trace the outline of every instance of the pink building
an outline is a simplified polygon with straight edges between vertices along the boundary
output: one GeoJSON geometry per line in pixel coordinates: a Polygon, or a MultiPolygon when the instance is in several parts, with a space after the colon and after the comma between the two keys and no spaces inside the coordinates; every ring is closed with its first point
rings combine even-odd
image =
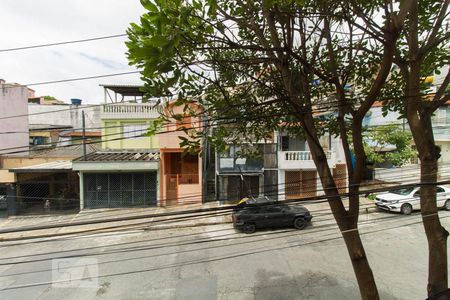
{"type": "MultiPolygon", "coordinates": [[[[186,133],[180,129],[183,127],[188,128],[201,128],[200,108],[193,103],[190,108],[196,112],[197,117],[192,117],[188,116],[179,121],[174,120],[165,126],[164,133],[159,134],[160,158],[160,173],[161,179],[160,202],[162,206],[202,203],[202,162],[199,155],[183,154],[183,150],[180,146],[181,141],[179,137],[187,137],[186,133]]],[[[175,106],[173,102],[168,104],[166,111],[169,115],[178,114],[183,115],[183,106],[175,106]]]]}

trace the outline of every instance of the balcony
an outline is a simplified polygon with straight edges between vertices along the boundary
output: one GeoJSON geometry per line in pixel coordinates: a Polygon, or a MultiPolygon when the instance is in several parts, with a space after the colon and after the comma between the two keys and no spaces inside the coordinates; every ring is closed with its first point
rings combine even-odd
{"type": "Polygon", "coordinates": [[[114,104],[107,104],[102,106],[101,113],[101,119],[154,119],[159,117],[159,113],[152,103],[116,103],[114,104]]]}
{"type": "MultiPolygon", "coordinates": [[[[317,169],[314,162],[310,151],[280,151],[278,155],[279,169],[287,169],[285,170],[294,169],[317,169]]],[[[336,156],[334,151],[329,151],[325,154],[327,154],[327,160],[330,167],[333,168],[336,163],[336,156]]]]}

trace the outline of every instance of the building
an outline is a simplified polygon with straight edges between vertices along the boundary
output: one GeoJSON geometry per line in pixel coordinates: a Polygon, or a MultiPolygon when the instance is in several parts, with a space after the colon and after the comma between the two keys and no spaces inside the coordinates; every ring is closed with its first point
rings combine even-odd
{"type": "Polygon", "coordinates": [[[200,154],[194,154],[186,153],[184,148],[180,147],[181,138],[190,139],[183,129],[195,128],[200,131],[202,126],[201,116],[202,112],[201,107],[195,104],[189,105],[190,113],[178,121],[174,118],[169,116],[178,115],[185,115],[184,107],[175,105],[175,101],[171,101],[164,105],[163,113],[170,118],[170,122],[164,126],[158,134],[161,163],[161,173],[160,177],[161,183],[160,191],[161,203],[162,206],[203,203],[203,163],[200,154]]]}
{"type": "MultiPolygon", "coordinates": [[[[277,134],[278,146],[278,177],[280,185],[279,200],[296,199],[308,197],[313,197],[324,193],[317,169],[312,157],[308,144],[303,137],[291,135],[282,131],[277,134]]],[[[327,156],[327,161],[328,165],[332,171],[337,187],[344,192],[347,184],[347,173],[344,153],[339,138],[331,137],[328,133],[320,138],[320,142],[327,156]]]]}
{"type": "MultiPolygon", "coordinates": [[[[13,203],[8,203],[13,207],[9,207],[9,215],[22,214],[39,214],[65,210],[78,210],[80,194],[79,187],[79,178],[77,173],[72,170],[72,160],[82,155],[84,150],[81,144],[59,148],[43,149],[33,151],[28,155],[4,157],[2,161],[3,165],[4,171],[0,173],[0,182],[8,186],[11,191],[14,195],[14,199],[13,203]]],[[[86,145],[86,153],[96,152],[97,148],[93,145],[86,145]]]]}
{"type": "Polygon", "coordinates": [[[73,170],[79,172],[80,180],[80,208],[89,208],[127,207],[131,206],[161,205],[159,191],[160,165],[159,142],[158,136],[146,136],[147,129],[154,119],[158,118],[159,114],[153,102],[146,102],[142,100],[143,94],[140,90],[140,86],[120,85],[102,85],[105,90],[105,103],[100,106],[101,138],[101,150],[75,159],[72,164],[73,170]],[[124,101],[129,97],[133,98],[128,102],[124,101]],[[110,97],[113,92],[115,97],[110,97]]]}
{"type": "Polygon", "coordinates": [[[0,127],[2,132],[0,135],[0,155],[10,154],[13,155],[20,155],[27,154],[29,142],[28,121],[28,97],[30,90],[25,86],[14,83],[6,83],[5,80],[0,79],[0,127]]]}
{"type": "Polygon", "coordinates": [[[252,145],[246,144],[242,146],[230,145],[226,151],[221,153],[216,153],[216,172],[217,188],[216,195],[218,200],[233,203],[245,197],[252,197],[267,196],[273,199],[278,199],[278,182],[277,143],[257,143],[252,145]],[[250,151],[254,154],[250,156],[240,156],[238,152],[246,152],[250,151]]]}

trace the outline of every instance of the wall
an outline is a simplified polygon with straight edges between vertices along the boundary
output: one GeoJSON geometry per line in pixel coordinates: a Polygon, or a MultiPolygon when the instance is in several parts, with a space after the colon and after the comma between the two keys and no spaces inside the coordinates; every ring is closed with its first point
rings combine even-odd
{"type": "Polygon", "coordinates": [[[390,183],[403,183],[403,184],[419,182],[420,178],[420,165],[409,165],[404,167],[394,168],[376,168],[374,171],[374,179],[390,183]]]}
{"type": "Polygon", "coordinates": [[[147,137],[129,138],[123,138],[123,125],[132,123],[141,124],[146,123],[149,127],[152,121],[148,119],[141,119],[125,120],[102,120],[102,148],[105,149],[117,150],[120,149],[159,149],[159,141],[158,136],[147,137]]]}
{"type": "Polygon", "coordinates": [[[67,160],[71,160],[75,157],[50,157],[46,158],[38,157],[40,158],[21,157],[17,157],[12,156],[8,157],[2,157],[2,168],[0,171],[0,183],[9,183],[16,182],[15,174],[8,171],[11,168],[24,167],[34,165],[50,162],[56,161],[67,160]]]}
{"type": "MultiPolygon", "coordinates": [[[[200,117],[196,118],[190,118],[192,123],[188,124],[187,120],[181,121],[178,127],[176,120],[173,119],[171,123],[167,124],[163,129],[162,133],[158,134],[159,140],[159,145],[161,149],[175,149],[180,148],[180,141],[179,137],[187,137],[186,133],[179,128],[183,126],[187,128],[192,127],[200,128],[201,124],[200,117]]],[[[170,105],[166,110],[173,114],[183,114],[184,106],[178,106],[170,105]]],[[[199,115],[202,109],[196,106],[191,108],[195,110],[195,113],[199,115]]]]}
{"type": "MultiPolygon", "coordinates": [[[[20,115],[24,115],[23,117],[19,117],[6,119],[0,119],[0,132],[15,132],[10,134],[0,134],[0,149],[0,154],[15,151],[22,151],[23,149],[27,150],[29,145],[28,122],[27,118],[28,110],[27,106],[28,88],[21,86],[13,86],[6,84],[0,84],[0,116],[4,117],[20,115]],[[1,150],[5,148],[12,148],[14,147],[26,147],[22,149],[1,150]]],[[[23,155],[29,152],[23,152],[18,154],[12,154],[15,155],[23,155]]]]}
{"type": "Polygon", "coordinates": [[[29,116],[29,124],[46,124],[66,126],[71,126],[75,129],[82,129],[82,111],[85,111],[85,118],[86,130],[91,131],[100,131],[99,127],[101,126],[100,117],[100,106],[89,106],[83,105],[79,106],[69,105],[47,105],[29,104],[28,109],[30,114],[35,114],[29,116]]]}
{"type": "Polygon", "coordinates": [[[446,141],[435,141],[436,145],[440,146],[441,150],[441,156],[438,161],[439,165],[440,165],[448,170],[449,170],[450,156],[450,140],[446,141]]]}

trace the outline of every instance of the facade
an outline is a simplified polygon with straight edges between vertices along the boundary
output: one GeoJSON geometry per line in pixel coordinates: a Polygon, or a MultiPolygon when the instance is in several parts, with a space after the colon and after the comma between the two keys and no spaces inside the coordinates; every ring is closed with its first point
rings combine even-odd
{"type": "MultiPolygon", "coordinates": [[[[159,140],[157,136],[145,136],[151,122],[160,116],[153,103],[138,102],[137,100],[129,103],[119,102],[106,103],[100,106],[101,140],[101,150],[90,154],[85,157],[79,157],[73,161],[73,170],[79,172],[80,178],[80,208],[99,208],[161,205],[159,193],[160,177],[159,173],[160,165],[159,140]]],[[[105,95],[111,91],[120,95],[122,99],[128,96],[142,95],[138,86],[105,86],[105,95]]]]}
{"type": "Polygon", "coordinates": [[[21,155],[27,154],[29,141],[28,124],[28,105],[27,107],[29,90],[27,87],[16,84],[10,84],[0,79],[0,116],[3,116],[0,120],[0,126],[2,133],[0,136],[0,154],[21,155]],[[15,118],[4,118],[10,116],[15,118]]]}
{"type": "Polygon", "coordinates": [[[102,148],[106,150],[131,149],[159,149],[159,140],[157,136],[143,136],[147,131],[152,121],[160,116],[153,103],[114,103],[101,106],[101,112],[102,142],[102,148]]]}
{"type": "MultiPolygon", "coordinates": [[[[199,154],[191,154],[185,153],[184,149],[180,147],[181,138],[188,138],[187,134],[180,128],[201,128],[201,108],[193,104],[190,109],[197,112],[198,117],[185,117],[180,122],[172,118],[170,123],[165,125],[158,134],[161,163],[161,169],[160,176],[161,184],[160,189],[161,205],[166,206],[188,204],[202,203],[203,199],[203,163],[199,154]]],[[[170,101],[165,107],[165,115],[171,115],[176,114],[183,115],[183,106],[176,106],[170,101]]]]}
{"type": "MultiPolygon", "coordinates": [[[[283,132],[279,132],[277,136],[278,142],[278,179],[280,184],[279,195],[279,200],[296,199],[311,197],[323,194],[323,189],[317,171],[316,167],[311,155],[308,144],[302,137],[297,136],[293,136],[283,132]]],[[[327,134],[319,140],[326,153],[328,165],[332,169],[334,178],[338,187],[344,193],[347,182],[346,166],[344,153],[339,139],[331,137],[327,134]]]]}
{"type": "Polygon", "coordinates": [[[278,199],[278,177],[277,154],[277,143],[260,143],[253,145],[248,145],[240,146],[230,145],[226,151],[222,153],[216,153],[216,196],[219,201],[234,203],[245,197],[253,197],[266,196],[273,199],[278,199]],[[239,157],[239,153],[243,147],[251,148],[257,154],[247,157],[239,157]]]}
{"type": "MultiPolygon", "coordinates": [[[[84,154],[82,145],[75,145],[61,148],[48,149],[32,152],[28,155],[3,157],[2,160],[3,169],[0,173],[0,183],[8,187],[15,196],[12,207],[9,207],[9,215],[22,214],[28,214],[45,213],[69,209],[79,209],[79,200],[80,196],[79,185],[79,177],[72,169],[72,160],[84,154]]],[[[86,153],[96,152],[97,148],[93,145],[86,145],[86,153]]]]}
{"type": "Polygon", "coordinates": [[[79,157],[72,162],[72,169],[79,172],[80,182],[80,209],[89,208],[104,208],[119,207],[142,206],[155,206],[159,204],[158,187],[159,163],[159,153],[143,151],[135,152],[134,151],[100,151],[94,152],[84,157],[79,157]]]}

